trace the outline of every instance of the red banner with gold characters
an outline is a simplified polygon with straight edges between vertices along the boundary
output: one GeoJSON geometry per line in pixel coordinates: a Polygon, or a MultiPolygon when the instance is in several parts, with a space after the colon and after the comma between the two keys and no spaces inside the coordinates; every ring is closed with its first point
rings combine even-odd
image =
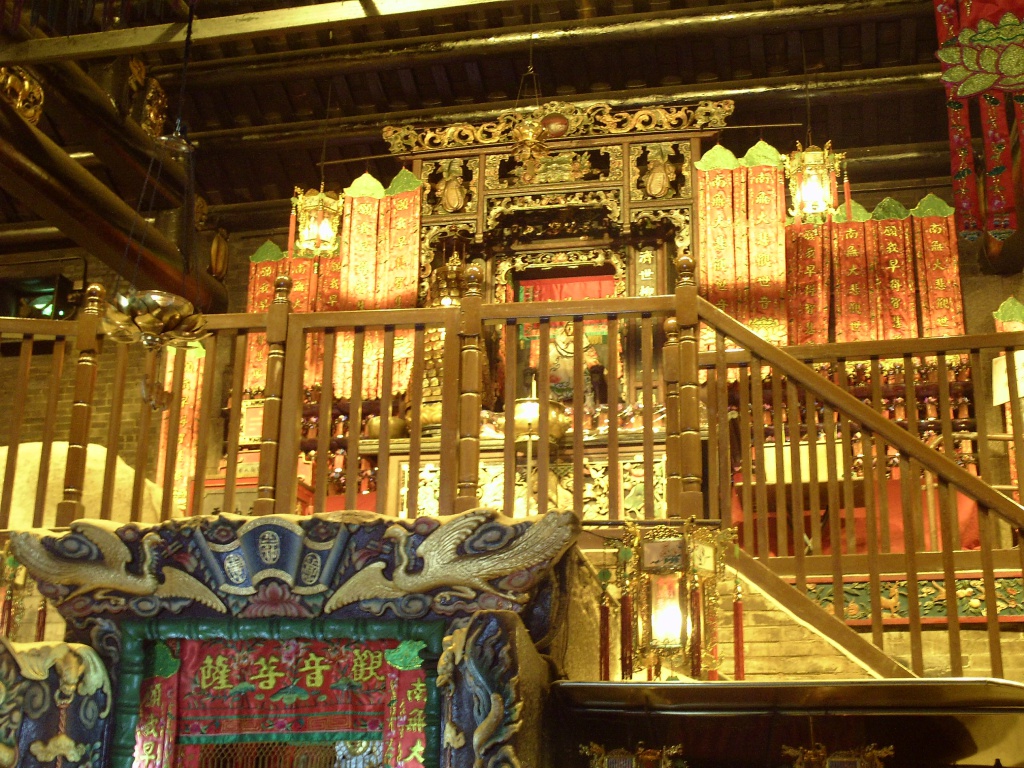
{"type": "Polygon", "coordinates": [[[785,190],[781,156],[775,148],[760,140],[747,152],[742,161],[745,168],[734,173],[744,173],[746,180],[746,208],[745,217],[749,271],[749,287],[747,301],[749,311],[748,324],[762,338],[776,345],[785,345],[788,340],[786,297],[785,236],[785,190]]]}
{"type": "Polygon", "coordinates": [[[427,683],[418,652],[425,644],[410,640],[316,640],[299,638],[287,640],[258,639],[170,640],[158,643],[155,655],[162,657],[142,687],[142,709],[136,733],[136,762],[157,759],[156,765],[198,768],[204,747],[220,744],[317,742],[321,743],[370,742],[378,764],[411,768],[422,768],[425,748],[427,683]]]}
{"type": "MultiPolygon", "coordinates": [[[[740,280],[737,269],[734,233],[733,170],[739,163],[731,153],[718,144],[696,163],[699,215],[700,284],[702,293],[709,302],[730,315],[739,318],[740,308],[738,293],[740,280]]],[[[704,325],[701,330],[701,348],[708,349],[714,348],[715,338],[713,330],[704,325]]]]}
{"type": "MultiPolygon", "coordinates": [[[[249,282],[247,301],[247,313],[267,313],[274,298],[274,282],[285,266],[284,253],[273,243],[267,240],[250,258],[249,282]]],[[[262,397],[266,383],[266,371],[268,348],[265,333],[250,333],[247,340],[247,353],[244,392],[246,397],[262,397]]]]}
{"type": "Polygon", "coordinates": [[[961,335],[965,333],[962,298],[958,264],[958,249],[953,209],[935,195],[928,195],[911,213],[916,259],[917,276],[921,309],[922,336],[938,336],[961,335]]]}
{"type": "Polygon", "coordinates": [[[918,320],[915,291],[916,283],[913,265],[913,238],[909,213],[901,204],[889,197],[877,205],[867,228],[874,230],[877,246],[875,261],[877,265],[881,326],[884,339],[896,339],[913,338],[918,335],[918,320]]]}
{"type": "MultiPolygon", "coordinates": [[[[741,160],[719,145],[710,150],[694,165],[698,170],[699,240],[701,292],[712,304],[749,326],[761,337],[775,344],[786,344],[788,334],[786,319],[785,198],[781,155],[764,141],[756,143],[741,160]]],[[[715,337],[711,329],[703,328],[701,346],[706,349],[714,347],[715,337]]]]}
{"type": "Polygon", "coordinates": [[[841,208],[831,226],[832,250],[835,274],[835,342],[875,340],[881,338],[879,318],[878,294],[875,289],[877,276],[875,255],[877,251],[874,228],[864,225],[871,216],[862,207],[851,204],[854,221],[839,220],[845,216],[841,208]]]}
{"type": "Polygon", "coordinates": [[[831,274],[831,242],[828,224],[794,223],[787,226],[786,257],[789,291],[789,339],[791,344],[826,344],[829,340],[829,293],[831,274]]]}

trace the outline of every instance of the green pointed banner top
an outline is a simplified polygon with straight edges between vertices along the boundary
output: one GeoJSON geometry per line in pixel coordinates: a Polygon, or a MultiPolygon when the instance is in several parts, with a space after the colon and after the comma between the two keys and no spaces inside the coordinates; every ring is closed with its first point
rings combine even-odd
{"type": "Polygon", "coordinates": [[[344,190],[345,196],[356,198],[361,197],[365,198],[368,197],[379,199],[383,198],[386,193],[384,187],[377,179],[367,172],[355,179],[349,187],[344,190]]]}
{"type": "Polygon", "coordinates": [[[277,261],[283,258],[284,252],[276,244],[267,239],[250,257],[250,262],[256,263],[268,261],[277,261]]]}
{"type": "Polygon", "coordinates": [[[731,151],[720,145],[715,145],[698,160],[694,165],[699,171],[724,170],[731,170],[741,167],[740,162],[731,151]]]}
{"type": "Polygon", "coordinates": [[[399,172],[392,180],[386,190],[387,195],[395,195],[415,190],[422,186],[422,182],[410,171],[403,167],[399,172]]]}
{"type": "Polygon", "coordinates": [[[916,217],[946,217],[954,214],[954,208],[949,205],[940,198],[929,192],[910,213],[916,217]]]}
{"type": "Polygon", "coordinates": [[[877,220],[907,219],[911,213],[900,203],[891,197],[887,197],[879,202],[872,214],[872,219],[877,220]]]}
{"type": "Polygon", "coordinates": [[[1020,322],[1024,323],[1024,304],[1014,297],[1010,297],[1005,300],[993,314],[994,318],[1002,322],[1020,322]]]}
{"type": "Polygon", "coordinates": [[[783,168],[783,157],[777,149],[763,140],[759,140],[756,144],[751,147],[744,156],[741,161],[742,165],[749,167],[764,166],[770,166],[778,168],[783,168]]]}
{"type": "MultiPolygon", "coordinates": [[[[850,207],[852,216],[851,220],[854,222],[864,222],[872,219],[872,214],[861,204],[853,200],[850,207]]],[[[845,204],[840,204],[833,214],[833,221],[842,223],[847,221],[845,204]]]]}

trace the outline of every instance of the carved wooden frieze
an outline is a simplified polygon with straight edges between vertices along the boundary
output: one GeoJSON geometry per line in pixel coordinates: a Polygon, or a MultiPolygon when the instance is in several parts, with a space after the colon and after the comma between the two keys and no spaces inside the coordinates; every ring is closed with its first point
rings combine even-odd
{"type": "Polygon", "coordinates": [[[559,184],[620,183],[623,174],[622,151],[621,146],[607,146],[584,150],[550,152],[540,157],[522,162],[512,153],[487,155],[484,179],[487,192],[520,187],[559,184]]]}
{"type": "Polygon", "coordinates": [[[497,227],[502,218],[513,214],[550,209],[598,209],[606,211],[610,223],[621,224],[621,200],[617,190],[594,190],[589,191],[509,196],[488,200],[486,225],[489,230],[497,227]]]}
{"type": "Polygon", "coordinates": [[[734,102],[727,100],[718,102],[702,101],[695,105],[672,107],[653,106],[632,111],[617,110],[605,102],[587,106],[558,102],[550,102],[529,111],[510,110],[500,113],[495,120],[478,124],[465,123],[426,129],[408,125],[384,127],[383,136],[393,153],[398,154],[504,144],[541,143],[549,139],[609,136],[643,133],[711,129],[724,127],[726,118],[733,113],[734,102]]]}
{"type": "Polygon", "coordinates": [[[507,296],[506,287],[510,284],[515,272],[530,269],[546,269],[583,266],[598,267],[609,265],[614,268],[615,296],[624,296],[627,288],[626,270],[622,257],[616,250],[609,248],[594,248],[575,251],[539,252],[527,252],[496,262],[494,272],[494,302],[505,303],[507,296]]]}

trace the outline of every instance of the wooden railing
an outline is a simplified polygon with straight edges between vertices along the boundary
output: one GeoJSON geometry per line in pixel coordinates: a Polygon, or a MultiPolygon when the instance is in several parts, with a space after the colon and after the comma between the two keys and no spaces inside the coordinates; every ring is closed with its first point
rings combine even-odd
{"type": "MultiPolygon", "coordinates": [[[[968,607],[979,610],[987,628],[991,675],[1003,676],[996,572],[1020,580],[1022,559],[1019,536],[1024,524],[1024,508],[977,475],[995,471],[989,440],[1004,436],[992,429],[991,390],[985,365],[1000,351],[1013,351],[1005,336],[918,340],[889,344],[835,345],[822,349],[778,350],[714,307],[701,300],[700,317],[717,331],[717,345],[707,364],[711,448],[711,516],[738,520],[743,546],[806,589],[809,577],[825,574],[830,578],[835,614],[850,619],[845,592],[848,577],[867,576],[870,599],[869,618],[874,643],[883,646],[884,618],[905,615],[909,628],[912,671],[923,674],[922,622],[919,586],[930,572],[938,601],[944,602],[950,673],[962,675],[961,623],[973,617],[961,614],[958,579],[971,572],[981,588],[967,587],[968,607]],[[901,413],[886,417],[885,399],[903,398],[901,413]],[[882,578],[893,584],[892,604],[883,607],[882,578]],[[964,523],[976,526],[977,542],[967,542],[959,528],[964,523]],[[925,361],[931,361],[935,377],[918,375],[925,361]],[[776,482],[769,482],[766,467],[777,467],[776,482]],[[922,438],[937,437],[938,451],[922,438]],[[905,583],[906,601],[900,601],[900,582],[905,583]],[[734,354],[727,349],[729,343],[745,351],[734,354]],[[925,392],[926,409],[918,409],[925,392]]],[[[1009,365],[1009,390],[1015,424],[1021,423],[1015,368],[1009,365]]]]}
{"type": "Polygon", "coordinates": [[[910,628],[912,669],[923,672],[922,617],[918,600],[900,597],[927,582],[953,596],[958,577],[979,584],[965,600],[945,599],[950,671],[961,674],[961,627],[983,620],[993,676],[1003,672],[998,603],[996,586],[1021,575],[1020,531],[1024,522],[1016,479],[1024,470],[1024,423],[1016,365],[1007,365],[1006,406],[992,407],[991,361],[1024,345],[1024,333],[778,350],[696,296],[691,262],[677,263],[680,279],[675,296],[534,304],[483,304],[478,273],[468,272],[462,306],[316,314],[290,312],[287,280],[280,281],[270,313],[210,316],[201,383],[188,380],[185,352],[169,348],[158,354],[112,344],[101,335],[102,296],[92,292],[77,322],[0,320],[5,349],[18,355],[0,359],[8,385],[0,394],[0,407],[12,415],[1,442],[8,446],[0,505],[0,526],[64,525],[83,515],[134,522],[208,510],[212,485],[221,494],[215,508],[256,514],[360,508],[400,515],[447,513],[486,503],[514,515],[570,506],[591,524],[695,515],[739,526],[741,546],[804,591],[823,580],[840,596],[852,578],[868,581],[871,602],[864,615],[850,615],[846,599],[836,601],[839,618],[870,625],[873,642],[883,646],[886,623],[896,615],[910,628]],[[269,344],[257,446],[242,445],[244,375],[249,337],[259,332],[269,344]],[[40,443],[31,501],[15,488],[15,463],[27,442],[40,443]],[[47,505],[53,445],[69,442],[61,504],[47,505]],[[371,348],[381,353],[380,401],[366,402],[361,379],[371,348]],[[392,433],[382,417],[377,437],[363,433],[363,415],[402,414],[407,434],[392,433]],[[349,390],[339,399],[333,377],[342,346],[352,363],[349,390]],[[177,440],[186,427],[196,437],[183,484],[177,440]],[[588,345],[595,345],[606,393],[588,384],[588,345]],[[400,362],[411,370],[406,397],[396,398],[390,378],[400,362]],[[101,470],[86,470],[86,446],[108,446],[101,470]],[[567,348],[565,387],[543,374],[567,348]],[[697,354],[700,322],[718,334],[714,350],[697,354]],[[322,376],[311,388],[306,372],[314,348],[322,376]],[[188,387],[198,393],[189,419],[180,407],[188,387]],[[143,499],[152,489],[161,500],[149,513],[143,499]],[[73,337],[79,350],[72,365],[63,365],[73,337]],[[117,495],[128,471],[131,494],[117,495]],[[536,354],[526,358],[525,339],[535,344],[536,354]],[[144,384],[146,401],[132,394],[144,384]]]}

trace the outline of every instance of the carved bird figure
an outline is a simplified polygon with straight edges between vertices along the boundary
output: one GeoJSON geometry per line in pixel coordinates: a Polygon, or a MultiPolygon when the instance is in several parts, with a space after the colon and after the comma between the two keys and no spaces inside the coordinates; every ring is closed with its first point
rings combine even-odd
{"type": "Polygon", "coordinates": [[[325,613],[351,603],[373,598],[388,599],[411,594],[422,594],[437,588],[443,588],[471,600],[477,593],[490,593],[518,602],[525,602],[526,596],[501,591],[490,584],[490,580],[553,560],[571,544],[579,530],[578,520],[572,512],[550,512],[531,526],[519,537],[500,549],[474,554],[461,554],[458,549],[483,525],[502,516],[496,510],[478,509],[446,520],[420,543],[414,554],[424,562],[419,572],[410,572],[406,542],[410,534],[402,525],[394,524],[385,531],[384,538],[396,541],[396,562],[392,579],[384,578],[384,562],[371,563],[355,574],[332,595],[325,606],[325,613]]]}
{"type": "Polygon", "coordinates": [[[227,612],[224,604],[211,590],[189,574],[174,568],[163,568],[163,583],[159,580],[155,572],[153,548],[160,538],[154,531],[146,532],[141,541],[142,561],[139,575],[129,572],[127,567],[132,558],[131,551],[116,532],[123,524],[102,520],[75,520],[70,527],[72,532],[83,536],[96,545],[102,556],[102,561],[65,559],[55,555],[42,544],[42,537],[46,532],[16,532],[11,535],[12,550],[16,557],[37,580],[55,584],[76,586],[66,600],[90,591],[111,590],[133,595],[154,595],[161,598],[182,597],[194,600],[220,612],[227,612]]]}

